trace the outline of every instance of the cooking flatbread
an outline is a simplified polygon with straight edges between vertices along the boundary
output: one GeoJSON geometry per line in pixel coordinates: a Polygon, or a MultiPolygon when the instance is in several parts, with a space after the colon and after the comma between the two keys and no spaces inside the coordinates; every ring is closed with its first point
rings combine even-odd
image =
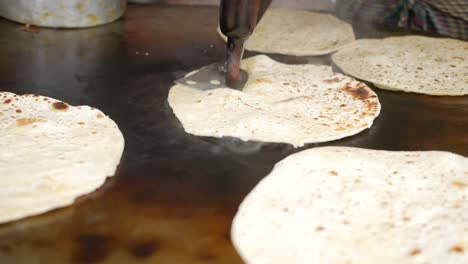
{"type": "MultiPolygon", "coordinates": [[[[355,37],[351,25],[331,15],[298,10],[278,9],[268,9],[256,27],[254,32],[245,45],[247,50],[269,53],[275,53],[279,54],[301,56],[324,55],[332,52],[355,40],[355,37]]],[[[218,27],[218,33],[226,42],[226,37],[223,35],[218,27]]]]}
{"type": "Polygon", "coordinates": [[[464,264],[468,262],[468,158],[446,152],[397,152],[338,147],[326,147],[307,150],[290,156],[277,164],[269,175],[258,184],[242,203],[233,221],[231,236],[236,249],[247,264],[268,264],[285,263],[306,264],[315,263],[326,264],[347,263],[370,264],[418,264],[427,263],[450,264],[464,264]]]}
{"type": "Polygon", "coordinates": [[[335,140],[356,134],[372,125],[373,120],[377,117],[380,111],[380,105],[376,94],[364,84],[344,75],[333,73],[330,66],[308,65],[288,65],[277,62],[263,55],[243,60],[241,67],[249,73],[249,79],[242,91],[225,88],[204,91],[177,84],[170,89],[168,100],[169,104],[187,133],[200,136],[223,137],[228,136],[248,140],[267,142],[289,143],[297,147],[302,146],[307,143],[312,143],[335,140]]]}
{"type": "Polygon", "coordinates": [[[393,37],[382,39],[360,39],[335,53],[332,58],[335,64],[348,74],[360,79],[368,81],[383,89],[442,96],[447,95],[453,96],[468,94],[468,42],[452,39],[433,38],[418,36],[406,36],[404,37],[393,37]]]}
{"type": "Polygon", "coordinates": [[[0,92],[0,223],[46,212],[53,209],[70,205],[77,197],[92,192],[102,185],[107,177],[113,175],[120,160],[123,151],[124,141],[122,134],[114,122],[100,111],[88,106],[81,106],[75,107],[51,98],[34,95],[26,95],[20,96],[6,92],[0,92]]]}

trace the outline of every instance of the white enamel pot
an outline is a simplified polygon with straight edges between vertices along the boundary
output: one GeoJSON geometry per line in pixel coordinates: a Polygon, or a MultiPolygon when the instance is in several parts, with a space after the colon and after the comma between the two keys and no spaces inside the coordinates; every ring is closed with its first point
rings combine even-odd
{"type": "Polygon", "coordinates": [[[90,27],[112,22],[116,20],[123,15],[126,9],[126,0],[0,0],[0,16],[21,23],[47,27],[71,28],[82,27],[90,27]]]}

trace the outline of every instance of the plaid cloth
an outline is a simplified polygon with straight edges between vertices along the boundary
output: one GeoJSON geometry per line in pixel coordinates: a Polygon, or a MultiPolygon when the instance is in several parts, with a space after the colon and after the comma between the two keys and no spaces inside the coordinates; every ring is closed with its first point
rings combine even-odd
{"type": "Polygon", "coordinates": [[[468,38],[468,0],[367,0],[338,0],[337,5],[337,10],[339,13],[350,12],[355,16],[364,16],[375,22],[381,23],[387,26],[394,27],[406,28],[439,34],[445,36],[467,40],[468,38]]]}
{"type": "Polygon", "coordinates": [[[442,12],[449,14],[454,17],[463,19],[466,23],[468,20],[468,1],[464,0],[454,0],[450,1],[440,0],[425,0],[427,3],[434,7],[442,12]]]}

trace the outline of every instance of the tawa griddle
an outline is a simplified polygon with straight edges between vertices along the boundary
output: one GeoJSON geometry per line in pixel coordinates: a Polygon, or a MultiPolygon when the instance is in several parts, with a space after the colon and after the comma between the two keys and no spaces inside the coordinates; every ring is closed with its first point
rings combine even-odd
{"type": "MultiPolygon", "coordinates": [[[[90,105],[101,109],[117,123],[125,136],[126,146],[118,173],[96,192],[81,198],[73,206],[0,226],[0,263],[209,263],[228,264],[241,262],[231,243],[229,234],[231,221],[241,200],[272,168],[277,161],[302,149],[323,146],[349,146],[389,150],[445,150],[468,156],[468,97],[434,97],[409,93],[383,91],[371,86],[377,93],[382,104],[382,112],[370,129],[346,139],[320,144],[310,144],[298,150],[288,145],[246,142],[230,138],[219,139],[198,137],[186,134],[166,102],[168,91],[175,79],[192,70],[224,58],[224,43],[216,35],[217,9],[213,7],[130,6],[125,18],[115,23],[100,27],[80,30],[63,30],[43,29],[23,31],[23,26],[7,21],[0,21],[0,90],[21,94],[32,93],[56,98],[74,105],[90,105]]],[[[271,56],[277,60],[288,63],[331,63],[330,56],[310,57],[271,56]]],[[[374,29],[371,25],[363,24],[355,28],[358,37],[373,37],[390,35],[396,33],[374,29]]]]}

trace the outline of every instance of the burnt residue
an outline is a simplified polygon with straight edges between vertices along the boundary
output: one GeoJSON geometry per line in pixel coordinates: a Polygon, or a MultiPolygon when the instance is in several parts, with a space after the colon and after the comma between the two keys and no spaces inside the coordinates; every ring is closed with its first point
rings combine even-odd
{"type": "Polygon", "coordinates": [[[212,253],[207,251],[203,251],[199,253],[198,254],[198,258],[204,262],[215,261],[217,259],[215,254],[212,253]]]}
{"type": "Polygon", "coordinates": [[[13,253],[13,247],[10,245],[4,244],[6,245],[0,245],[0,254],[1,252],[0,256],[2,254],[9,254],[13,253]]]}
{"type": "Polygon", "coordinates": [[[255,82],[258,83],[263,83],[272,84],[273,82],[272,80],[266,79],[256,79],[255,82]]]}
{"type": "Polygon", "coordinates": [[[315,231],[320,232],[326,229],[324,228],[326,227],[321,226],[317,226],[315,229],[315,231]]]}
{"type": "Polygon", "coordinates": [[[464,188],[468,187],[468,184],[467,184],[463,182],[452,182],[452,185],[459,189],[466,189],[464,188]]]}
{"type": "Polygon", "coordinates": [[[409,255],[412,256],[416,256],[421,254],[423,252],[419,249],[413,249],[410,253],[409,255]]]}
{"type": "Polygon", "coordinates": [[[221,234],[221,240],[222,240],[226,241],[231,242],[231,238],[230,231],[227,231],[221,234]]]}
{"type": "Polygon", "coordinates": [[[4,101],[3,104],[8,104],[12,102],[12,100],[10,99],[8,99],[4,101]]]}
{"type": "Polygon", "coordinates": [[[286,103],[297,100],[304,99],[308,100],[312,100],[313,98],[309,96],[299,96],[297,97],[289,98],[276,102],[279,103],[286,103]]]}
{"type": "Polygon", "coordinates": [[[370,96],[369,92],[366,88],[364,84],[360,83],[358,85],[354,86],[352,86],[348,84],[343,88],[343,90],[351,95],[355,98],[361,100],[365,100],[369,98],[370,96]]]}
{"type": "Polygon", "coordinates": [[[154,254],[159,250],[160,246],[158,241],[153,239],[152,240],[140,241],[130,246],[130,254],[137,258],[146,258],[154,254]]]}
{"type": "Polygon", "coordinates": [[[69,107],[69,105],[65,103],[61,102],[56,102],[52,104],[53,109],[59,111],[67,111],[69,107]]]}
{"type": "Polygon", "coordinates": [[[367,104],[367,108],[370,110],[377,110],[378,106],[378,102],[376,101],[368,101],[367,104]]]}
{"type": "Polygon", "coordinates": [[[449,252],[454,253],[461,254],[465,252],[465,251],[464,247],[463,247],[459,245],[457,245],[453,246],[452,248],[450,248],[449,252]]]}
{"type": "Polygon", "coordinates": [[[43,240],[39,240],[40,239],[36,240],[32,240],[31,242],[31,245],[38,248],[45,248],[51,246],[50,242],[43,240]]]}
{"type": "Polygon", "coordinates": [[[92,263],[101,261],[105,260],[107,256],[111,253],[112,249],[112,245],[113,239],[111,236],[100,234],[80,234],[76,239],[76,247],[72,257],[73,263],[92,263]]]}
{"type": "Polygon", "coordinates": [[[23,29],[22,27],[22,31],[30,33],[34,33],[35,34],[39,33],[39,32],[38,28],[32,25],[28,24],[27,23],[23,29]]]}
{"type": "Polygon", "coordinates": [[[21,118],[16,120],[18,126],[24,126],[32,124],[38,122],[43,122],[43,120],[42,119],[32,118],[21,118]]]}

